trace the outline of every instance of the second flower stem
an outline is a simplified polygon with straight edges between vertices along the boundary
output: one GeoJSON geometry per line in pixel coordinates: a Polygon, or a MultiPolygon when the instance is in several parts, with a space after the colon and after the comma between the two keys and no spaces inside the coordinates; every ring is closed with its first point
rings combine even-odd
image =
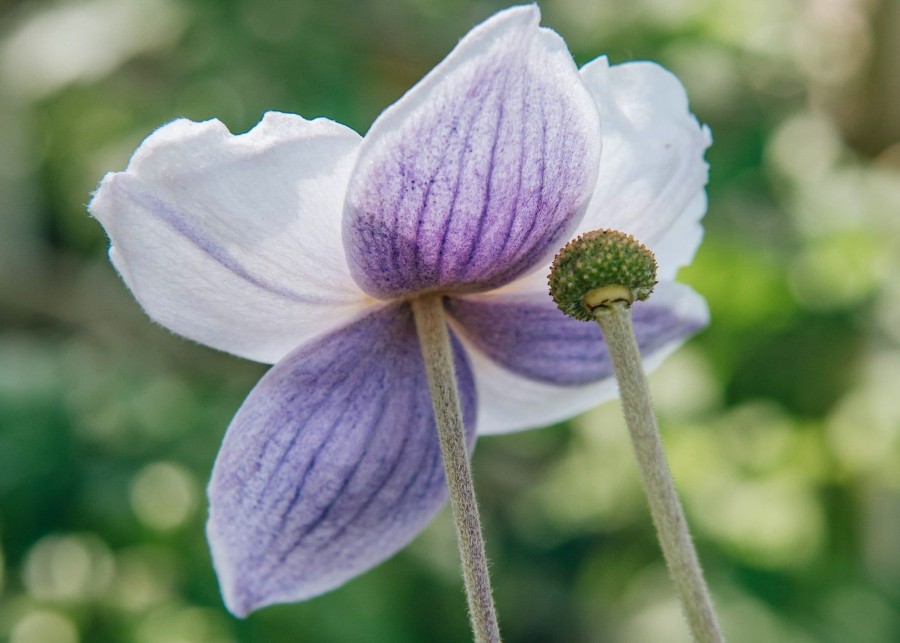
{"type": "Polygon", "coordinates": [[[413,299],[411,304],[426,369],[455,524],[472,628],[476,643],[499,643],[501,639],[492,594],[488,566],[466,443],[466,439],[449,333],[441,297],[432,295],[413,299]]]}
{"type": "Polygon", "coordinates": [[[594,310],[594,315],[602,330],[611,357],[618,382],[622,407],[638,463],[652,517],[657,530],[662,550],[695,640],[699,643],[722,643],[724,638],[717,620],[710,596],[663,448],[631,320],[631,313],[627,304],[620,302],[594,310]]]}

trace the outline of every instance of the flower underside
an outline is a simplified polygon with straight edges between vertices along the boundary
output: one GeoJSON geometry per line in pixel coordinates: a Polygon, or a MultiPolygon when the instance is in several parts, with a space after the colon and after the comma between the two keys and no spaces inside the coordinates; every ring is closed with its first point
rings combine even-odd
{"type": "Polygon", "coordinates": [[[272,603],[299,600],[330,590],[396,552],[420,531],[444,504],[446,493],[424,371],[407,298],[423,293],[442,294],[451,329],[468,436],[524,429],[564,419],[615,394],[611,367],[598,328],[560,316],[546,290],[549,256],[574,235],[594,228],[614,228],[636,236],[660,259],[654,299],[633,305],[635,330],[650,368],[708,321],[704,300],[673,280],[678,268],[690,261],[702,235],[709,134],[690,114],[682,86],[671,74],[651,62],[611,66],[602,57],[577,70],[560,36],[539,26],[539,10],[531,5],[502,11],[471,31],[444,61],[378,118],[364,138],[332,121],[269,112],[252,131],[234,137],[220,122],[174,121],[154,132],[135,153],[125,171],[106,175],[89,207],[111,238],[110,258],[148,315],[177,333],[220,350],[275,365],[251,392],[228,429],[211,478],[208,534],[225,601],[238,616],[272,603]]]}

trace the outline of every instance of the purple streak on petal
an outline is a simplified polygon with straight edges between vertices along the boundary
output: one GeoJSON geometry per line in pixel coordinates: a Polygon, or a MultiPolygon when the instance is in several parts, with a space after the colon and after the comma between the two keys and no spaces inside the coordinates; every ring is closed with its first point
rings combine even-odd
{"type": "MultiPolygon", "coordinates": [[[[506,295],[489,299],[455,298],[445,300],[448,313],[461,325],[464,336],[479,350],[511,371],[539,381],[562,385],[580,385],[610,377],[614,371],[599,326],[569,318],[558,310],[549,295],[506,295]]],[[[677,339],[689,337],[705,325],[694,319],[685,319],[666,306],[656,305],[650,300],[633,305],[633,322],[641,353],[649,354],[677,339]]]]}
{"type": "MultiPolygon", "coordinates": [[[[270,370],[246,399],[228,430],[211,478],[208,534],[220,582],[229,609],[239,616],[272,603],[302,600],[330,590],[384,560],[414,538],[446,500],[446,488],[426,378],[410,308],[404,304],[388,306],[312,344],[301,347],[270,370]]],[[[460,343],[453,337],[457,371],[470,445],[474,442],[475,401],[472,374],[460,343]]]]}
{"type": "MultiPolygon", "coordinates": [[[[484,55],[450,82],[433,87],[428,106],[422,105],[393,132],[378,131],[375,142],[365,143],[345,203],[344,243],[353,276],[365,291],[380,298],[398,297],[424,291],[469,292],[494,288],[520,275],[560,244],[584,208],[596,169],[591,160],[600,134],[585,125],[578,101],[561,89],[558,80],[543,77],[528,58],[539,47],[536,28],[517,33],[517,39],[494,55],[484,55]]],[[[581,91],[573,82],[573,94],[581,91]]]]}
{"type": "Polygon", "coordinates": [[[129,199],[155,217],[163,221],[179,234],[216,262],[243,280],[263,290],[291,301],[303,303],[327,303],[327,298],[305,296],[269,282],[262,278],[253,274],[244,266],[225,248],[203,232],[173,206],[166,202],[130,187],[124,187],[119,183],[110,183],[111,189],[126,189],[129,199]]]}

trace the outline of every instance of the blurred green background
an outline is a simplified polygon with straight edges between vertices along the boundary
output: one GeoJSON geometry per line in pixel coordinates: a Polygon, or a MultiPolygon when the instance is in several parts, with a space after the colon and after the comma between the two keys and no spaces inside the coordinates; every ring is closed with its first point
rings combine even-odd
{"type": "MultiPolygon", "coordinates": [[[[221,605],[203,534],[205,482],[224,428],[264,368],[191,344],[154,325],[146,318],[107,262],[105,234],[84,207],[104,171],[123,169],[136,145],[157,126],[175,117],[219,118],[234,132],[246,131],[269,109],[334,118],[364,133],[373,119],[443,57],[469,28],[504,5],[492,1],[136,0],[4,2],[0,24],[0,637],[15,643],[264,643],[286,641],[459,642],[468,636],[452,530],[446,511],[415,543],[384,565],[332,593],[307,603],[266,609],[242,622],[230,617],[221,605]]],[[[564,35],[580,65],[603,52],[614,62],[652,58],[674,70],[687,85],[695,113],[714,130],[706,242],[682,277],[708,298],[714,323],[651,377],[667,447],[731,642],[900,642],[900,86],[900,1],[879,0],[546,0],[543,22],[564,35]]],[[[688,640],[649,522],[618,408],[611,403],[561,426],[480,441],[474,462],[506,642],[676,642],[688,640]]]]}

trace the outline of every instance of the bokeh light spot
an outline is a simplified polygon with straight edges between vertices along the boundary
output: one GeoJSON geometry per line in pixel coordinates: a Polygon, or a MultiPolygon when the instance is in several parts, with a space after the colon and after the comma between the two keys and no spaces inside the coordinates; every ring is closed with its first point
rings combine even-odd
{"type": "Polygon", "coordinates": [[[68,618],[56,612],[47,610],[33,610],[28,612],[16,623],[11,632],[9,643],[79,643],[80,638],[75,624],[68,618]]]}
{"type": "Polygon", "coordinates": [[[114,569],[113,557],[105,543],[93,534],[79,535],[50,535],[37,542],[28,553],[23,572],[23,581],[29,593],[35,598],[44,600],[77,601],[91,598],[102,592],[110,582],[114,569]]]}
{"type": "Polygon", "coordinates": [[[166,462],[158,462],[146,466],[137,473],[132,482],[130,498],[132,508],[139,519],[148,526],[160,530],[169,530],[179,527],[191,517],[196,508],[198,495],[195,482],[190,472],[182,466],[166,462]]]}

